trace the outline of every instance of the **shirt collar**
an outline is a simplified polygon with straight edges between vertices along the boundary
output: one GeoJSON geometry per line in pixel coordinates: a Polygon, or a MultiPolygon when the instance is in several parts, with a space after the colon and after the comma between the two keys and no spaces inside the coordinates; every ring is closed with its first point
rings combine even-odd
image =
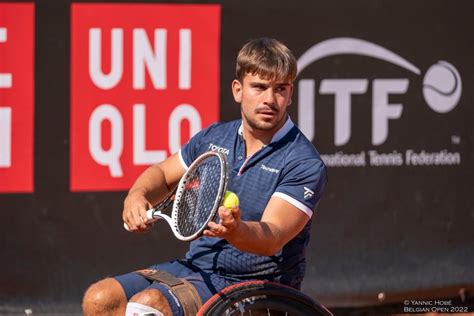
{"type": "MultiPolygon", "coordinates": [[[[270,143],[278,142],[280,140],[286,135],[287,135],[289,131],[293,128],[294,124],[289,116],[288,117],[284,125],[274,134],[270,143]]],[[[243,124],[242,122],[238,130],[238,134],[242,136],[243,136],[243,124]]]]}

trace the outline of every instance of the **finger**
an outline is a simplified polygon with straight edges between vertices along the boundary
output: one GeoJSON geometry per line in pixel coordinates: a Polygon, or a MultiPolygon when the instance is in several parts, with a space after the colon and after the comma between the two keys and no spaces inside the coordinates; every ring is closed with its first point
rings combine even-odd
{"type": "Polygon", "coordinates": [[[135,228],[135,230],[145,229],[146,227],[146,225],[145,225],[141,215],[140,209],[135,209],[135,210],[131,212],[132,221],[133,225],[135,228]]]}
{"type": "Polygon", "coordinates": [[[219,212],[220,224],[226,226],[232,225],[235,221],[235,219],[233,215],[233,211],[229,209],[224,207],[225,208],[219,209],[219,212]]]}
{"type": "Polygon", "coordinates": [[[236,219],[240,217],[240,208],[237,206],[235,206],[231,208],[221,207],[219,209],[219,214],[222,214],[222,216],[227,217],[231,217],[236,219]]]}
{"type": "Polygon", "coordinates": [[[129,215],[130,213],[128,208],[124,208],[122,212],[122,221],[123,219],[124,226],[128,231],[132,231],[133,227],[132,223],[131,218],[129,215]]]}
{"type": "Polygon", "coordinates": [[[124,210],[122,214],[122,219],[124,226],[124,228],[128,231],[130,231],[131,230],[129,222],[126,214],[124,210]]]}
{"type": "Polygon", "coordinates": [[[233,216],[231,214],[231,209],[224,207],[221,206],[218,210],[218,214],[221,221],[224,220],[228,219],[229,216],[233,216]]]}
{"type": "Polygon", "coordinates": [[[207,229],[203,231],[203,235],[209,237],[217,237],[217,235],[213,232],[210,230],[207,229]]]}
{"type": "Polygon", "coordinates": [[[150,220],[147,215],[149,210],[154,208],[153,207],[153,206],[148,203],[144,206],[144,207],[140,209],[140,213],[145,222],[148,222],[150,220]]]}
{"type": "Polygon", "coordinates": [[[130,231],[135,231],[136,229],[136,227],[134,223],[133,218],[130,214],[130,212],[128,212],[123,215],[123,220],[125,224],[126,224],[128,228],[127,230],[130,231]]]}
{"type": "Polygon", "coordinates": [[[139,228],[138,227],[136,231],[133,232],[140,233],[146,233],[150,230],[153,225],[154,224],[147,224],[145,229],[139,228]]]}
{"type": "Polygon", "coordinates": [[[214,223],[216,222],[210,221],[208,224],[208,230],[212,232],[216,231],[217,229],[218,224],[214,223]]]}
{"type": "Polygon", "coordinates": [[[141,223],[140,228],[146,231],[147,230],[149,229],[151,222],[149,222],[149,220],[147,216],[147,210],[149,209],[149,205],[145,205],[144,209],[143,207],[139,209],[139,215],[141,223]]]}
{"type": "Polygon", "coordinates": [[[217,237],[222,237],[226,232],[226,228],[223,226],[214,222],[210,222],[208,225],[208,229],[211,233],[217,237]]]}

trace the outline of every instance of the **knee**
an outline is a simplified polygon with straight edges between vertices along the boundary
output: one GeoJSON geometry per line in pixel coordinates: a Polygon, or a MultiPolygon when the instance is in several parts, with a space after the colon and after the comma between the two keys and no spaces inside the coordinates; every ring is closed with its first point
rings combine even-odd
{"type": "Polygon", "coordinates": [[[126,305],[126,298],[124,293],[121,287],[117,281],[113,279],[106,279],[95,283],[88,288],[84,295],[83,302],[83,310],[85,315],[94,315],[118,309],[122,306],[126,305]]]}
{"type": "Polygon", "coordinates": [[[154,289],[148,289],[140,292],[134,295],[130,300],[131,302],[140,303],[140,304],[152,306],[158,302],[160,302],[167,301],[166,297],[158,290],[154,289]]]}
{"type": "Polygon", "coordinates": [[[130,300],[130,302],[138,303],[144,305],[149,306],[160,311],[165,315],[171,315],[171,309],[166,297],[159,290],[153,289],[148,289],[135,294],[130,300]]]}

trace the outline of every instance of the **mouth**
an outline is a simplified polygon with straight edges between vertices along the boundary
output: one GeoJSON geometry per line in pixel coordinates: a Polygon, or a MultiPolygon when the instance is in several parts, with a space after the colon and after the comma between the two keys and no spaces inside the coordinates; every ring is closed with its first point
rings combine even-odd
{"type": "Polygon", "coordinates": [[[276,111],[269,109],[265,109],[267,110],[263,110],[257,111],[257,114],[267,117],[272,117],[277,115],[278,114],[277,111],[276,111]]]}
{"type": "Polygon", "coordinates": [[[267,121],[273,121],[276,116],[276,112],[268,111],[260,111],[262,112],[258,112],[257,114],[262,120],[267,121]]]}

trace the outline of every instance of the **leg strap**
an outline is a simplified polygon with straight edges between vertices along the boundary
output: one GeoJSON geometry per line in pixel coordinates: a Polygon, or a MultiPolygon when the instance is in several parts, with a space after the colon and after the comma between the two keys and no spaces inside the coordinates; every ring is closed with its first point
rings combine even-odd
{"type": "Polygon", "coordinates": [[[192,316],[196,315],[198,311],[202,304],[200,297],[195,287],[183,278],[178,278],[172,275],[167,272],[161,270],[149,269],[137,271],[137,273],[152,281],[159,282],[169,287],[171,291],[175,294],[178,299],[183,307],[184,315],[188,316],[192,316]]]}

